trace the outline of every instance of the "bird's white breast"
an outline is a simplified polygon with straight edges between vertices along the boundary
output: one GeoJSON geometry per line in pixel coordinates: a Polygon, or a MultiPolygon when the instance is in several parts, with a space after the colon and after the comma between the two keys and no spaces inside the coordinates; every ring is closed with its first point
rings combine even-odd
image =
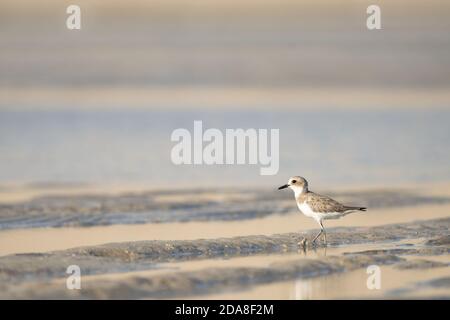
{"type": "Polygon", "coordinates": [[[317,212],[313,211],[309,205],[305,202],[301,203],[297,202],[298,207],[303,214],[308,217],[310,217],[314,219],[319,222],[320,221],[326,219],[324,220],[333,219],[337,219],[345,215],[345,213],[341,212],[317,212]]]}
{"type": "Polygon", "coordinates": [[[302,213],[306,216],[311,217],[315,217],[316,215],[314,211],[311,208],[306,202],[300,203],[301,202],[297,202],[298,207],[302,213]]]}

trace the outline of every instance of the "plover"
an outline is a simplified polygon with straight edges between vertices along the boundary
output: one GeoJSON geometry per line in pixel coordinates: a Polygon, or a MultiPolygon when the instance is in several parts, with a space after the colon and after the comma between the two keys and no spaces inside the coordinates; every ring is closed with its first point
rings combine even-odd
{"type": "Polygon", "coordinates": [[[340,218],[352,212],[359,211],[366,211],[368,208],[362,207],[346,206],[326,196],[320,195],[308,190],[308,183],[305,178],[298,176],[294,176],[289,179],[288,183],[278,188],[278,190],[289,188],[294,191],[296,201],[299,209],[305,216],[313,218],[320,226],[321,230],[312,241],[314,243],[323,232],[326,244],[327,243],[326,234],[323,224],[323,220],[334,219],[340,218]]]}

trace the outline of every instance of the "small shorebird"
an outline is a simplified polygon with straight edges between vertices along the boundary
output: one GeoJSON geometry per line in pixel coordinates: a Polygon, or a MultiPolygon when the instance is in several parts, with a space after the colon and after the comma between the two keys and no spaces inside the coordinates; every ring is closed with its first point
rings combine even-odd
{"type": "Polygon", "coordinates": [[[326,196],[320,195],[308,190],[308,183],[305,178],[298,176],[294,176],[289,179],[288,183],[278,188],[278,190],[289,188],[294,191],[296,201],[299,209],[305,216],[313,218],[320,226],[321,230],[312,241],[314,244],[316,240],[323,232],[325,239],[325,243],[327,243],[326,234],[323,224],[323,220],[332,219],[337,219],[355,211],[366,211],[368,208],[360,207],[346,206],[326,196]]]}

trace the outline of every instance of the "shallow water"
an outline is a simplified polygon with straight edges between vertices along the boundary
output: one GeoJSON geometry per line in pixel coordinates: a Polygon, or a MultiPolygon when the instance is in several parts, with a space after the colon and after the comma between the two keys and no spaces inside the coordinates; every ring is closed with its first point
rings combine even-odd
{"type": "Polygon", "coordinates": [[[322,112],[306,111],[290,112],[275,111],[256,111],[174,112],[152,111],[124,111],[108,112],[94,111],[0,112],[0,181],[21,182],[27,183],[36,182],[139,183],[170,188],[204,186],[211,187],[260,185],[270,187],[277,186],[294,173],[301,174],[309,178],[312,187],[316,189],[362,184],[379,185],[448,181],[450,177],[448,166],[450,148],[446,148],[450,135],[450,112],[444,110],[402,111],[328,111],[322,112]],[[193,120],[203,120],[203,128],[247,128],[280,129],[280,170],[278,176],[259,176],[259,165],[219,166],[174,166],[170,159],[171,148],[176,144],[170,141],[172,130],[179,128],[193,129],[193,120]]]}
{"type": "MultiPolygon", "coordinates": [[[[102,226],[82,227],[44,228],[36,228],[5,230],[0,230],[0,256],[16,253],[45,252],[89,245],[98,245],[106,243],[117,242],[149,240],[187,240],[225,238],[231,237],[253,235],[256,229],[258,235],[270,235],[280,233],[299,232],[318,228],[317,224],[312,220],[300,214],[293,208],[292,213],[285,215],[273,215],[263,218],[233,221],[210,221],[206,222],[162,223],[102,226]]],[[[424,220],[447,217],[450,215],[450,205],[436,205],[434,206],[425,206],[385,209],[371,210],[367,213],[350,215],[341,220],[330,220],[325,223],[326,228],[342,227],[371,226],[393,223],[403,223],[418,220],[424,220]]]]}
{"type": "MultiPolygon", "coordinates": [[[[403,298],[448,298],[450,291],[448,284],[450,277],[449,238],[444,236],[434,244],[426,239],[442,234],[441,224],[448,226],[449,219],[431,222],[372,228],[364,233],[378,234],[379,240],[360,243],[357,236],[362,230],[348,230],[339,236],[350,243],[336,246],[332,244],[328,247],[308,248],[305,252],[300,248],[287,252],[279,251],[271,252],[270,246],[260,252],[235,253],[228,257],[218,254],[208,257],[196,254],[195,244],[166,242],[163,247],[151,242],[139,244],[127,243],[124,248],[129,248],[131,254],[140,252],[142,257],[132,262],[113,249],[122,247],[120,243],[110,244],[103,249],[94,247],[50,254],[43,260],[40,255],[11,256],[0,258],[3,282],[0,282],[2,297],[81,298],[131,298],[203,298],[212,299],[221,298],[264,299],[403,298]],[[60,267],[78,260],[84,273],[89,269],[96,272],[83,276],[83,289],[79,291],[65,290],[65,276],[60,267]],[[381,274],[381,287],[378,291],[368,289],[366,268],[370,265],[379,265],[381,274]],[[167,257],[158,263],[161,257],[152,254],[158,247],[176,251],[178,246],[186,254],[194,256],[189,257],[163,253],[167,257]],[[404,240],[390,240],[396,229],[404,240]],[[133,272],[129,267],[142,266],[133,272]],[[14,273],[7,270],[14,267],[14,273]]],[[[243,238],[234,238],[232,244],[243,249],[248,246],[248,241],[243,238]]],[[[205,253],[229,243],[226,239],[218,239],[205,253]]],[[[202,241],[197,241],[197,249],[205,251],[202,241]]],[[[277,239],[283,242],[293,237],[286,235],[277,239]]]]}
{"type": "Polygon", "coordinates": [[[401,271],[390,266],[381,266],[381,274],[382,280],[380,289],[368,289],[366,284],[368,275],[365,269],[362,269],[342,274],[335,274],[312,279],[300,279],[257,286],[246,290],[235,291],[218,294],[194,296],[190,296],[189,299],[235,299],[239,300],[251,299],[284,299],[306,300],[317,299],[377,299],[390,297],[395,299],[404,298],[415,298],[422,299],[450,297],[450,288],[437,288],[432,286],[418,290],[415,284],[421,281],[425,281],[441,277],[450,277],[450,270],[448,267],[425,270],[415,270],[401,271]],[[405,289],[402,295],[394,294],[400,287],[405,289]]]}
{"type": "Polygon", "coordinates": [[[0,205],[0,292],[2,298],[121,298],[134,299],[157,298],[233,298],[316,299],[365,297],[369,298],[416,297],[448,298],[450,294],[444,278],[449,276],[449,227],[450,207],[448,186],[441,184],[424,188],[339,190],[331,195],[346,203],[359,202],[369,205],[370,211],[351,214],[340,220],[326,221],[329,245],[326,249],[321,242],[316,249],[309,243],[303,248],[299,243],[305,237],[310,240],[318,230],[315,222],[299,214],[290,192],[223,189],[145,190],[129,192],[96,193],[87,188],[85,193],[45,195],[45,189],[39,189],[40,197],[0,205]],[[370,263],[382,266],[385,283],[379,292],[366,292],[364,270],[370,263]],[[84,289],[79,292],[69,292],[65,287],[66,267],[73,264],[79,265],[82,271],[84,289]],[[39,224],[58,228],[36,228],[39,224]]]}

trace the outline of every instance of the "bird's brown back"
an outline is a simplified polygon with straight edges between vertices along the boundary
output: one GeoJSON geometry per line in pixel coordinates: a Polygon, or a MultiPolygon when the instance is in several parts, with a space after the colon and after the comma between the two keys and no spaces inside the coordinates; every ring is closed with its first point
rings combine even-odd
{"type": "Polygon", "coordinates": [[[331,212],[344,212],[348,210],[348,207],[326,196],[320,195],[310,191],[302,194],[297,198],[300,203],[306,202],[314,212],[324,212],[322,213],[331,212]]]}

